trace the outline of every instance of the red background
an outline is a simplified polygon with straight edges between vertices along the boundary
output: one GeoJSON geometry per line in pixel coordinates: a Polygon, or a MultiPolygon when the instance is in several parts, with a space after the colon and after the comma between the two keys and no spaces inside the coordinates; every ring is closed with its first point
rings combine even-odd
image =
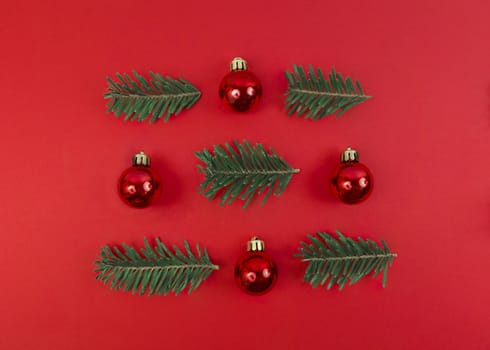
{"type": "Polygon", "coordinates": [[[0,145],[3,153],[0,262],[0,349],[123,349],[146,348],[201,349],[489,349],[489,185],[490,8],[489,1],[256,1],[83,1],[12,1],[3,4],[0,16],[0,87],[2,123],[0,145]],[[144,236],[181,244],[183,238],[207,246],[213,260],[221,266],[193,295],[147,298],[111,291],[94,279],[93,263],[102,245],[124,242],[141,246],[144,236]],[[201,180],[193,151],[235,139],[261,143],[271,146],[291,164],[301,169],[281,198],[271,198],[263,208],[257,202],[244,212],[239,203],[224,208],[199,196],[196,189],[201,180]],[[382,289],[380,279],[367,279],[340,292],[311,288],[300,280],[306,266],[291,257],[308,233],[337,228],[347,235],[384,239],[399,255],[389,273],[387,289],[382,289]],[[134,69],[146,74],[150,70],[190,80],[204,93],[197,105],[166,124],[126,123],[105,113],[105,76],[134,69]],[[329,118],[316,123],[284,116],[285,71],[295,63],[336,69],[357,79],[374,98],[337,119],[329,118]],[[233,285],[232,266],[252,234],[261,234],[279,266],[280,277],[274,291],[257,299],[246,295],[233,285]],[[339,152],[350,144],[375,174],[376,187],[370,200],[358,206],[345,206],[334,200],[327,187],[329,172],[338,162],[339,152]],[[150,154],[163,182],[164,192],[157,205],[143,211],[125,207],[116,194],[117,177],[130,163],[132,154],[143,149],[150,154]],[[244,56],[265,87],[262,101],[257,111],[239,116],[226,111],[217,97],[217,87],[233,56],[244,56]]]}

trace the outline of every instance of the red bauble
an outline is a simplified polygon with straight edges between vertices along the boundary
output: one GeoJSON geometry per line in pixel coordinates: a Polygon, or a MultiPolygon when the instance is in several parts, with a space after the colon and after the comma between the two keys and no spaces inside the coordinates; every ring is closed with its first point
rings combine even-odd
{"type": "Polygon", "coordinates": [[[364,165],[358,162],[358,156],[357,152],[349,148],[341,154],[341,163],[335,170],[332,175],[331,182],[331,187],[336,196],[343,202],[349,204],[356,204],[362,202],[368,198],[372,191],[374,186],[373,177],[369,169],[364,165]]]}
{"type": "Polygon", "coordinates": [[[247,65],[245,60],[237,57],[231,63],[231,72],[226,75],[221,81],[219,89],[219,95],[225,106],[235,111],[242,112],[247,111],[256,106],[260,99],[262,91],[260,82],[254,74],[247,70],[247,65]]]}
{"type": "Polygon", "coordinates": [[[150,159],[143,151],[133,157],[133,166],[125,170],[120,177],[118,185],[118,191],[122,200],[130,206],[137,208],[143,208],[149,206],[158,196],[160,192],[160,182],[158,177],[154,171],[150,167],[150,159]]]}
{"type": "Polygon", "coordinates": [[[248,243],[248,251],[241,256],[236,263],[234,273],[236,282],[240,289],[251,295],[261,295],[267,293],[275,285],[277,278],[277,269],[275,264],[270,255],[264,252],[264,242],[255,237],[250,241],[248,243]]]}

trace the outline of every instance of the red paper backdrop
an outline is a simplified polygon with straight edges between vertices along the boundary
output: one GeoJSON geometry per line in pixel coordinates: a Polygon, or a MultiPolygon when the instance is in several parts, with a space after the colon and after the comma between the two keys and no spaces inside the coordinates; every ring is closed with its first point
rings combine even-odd
{"type": "Polygon", "coordinates": [[[0,16],[0,89],[2,122],[0,143],[3,154],[0,259],[0,349],[121,349],[148,348],[197,349],[489,349],[489,167],[490,33],[488,1],[224,1],[12,1],[3,4],[0,16]],[[192,296],[142,297],[111,291],[94,279],[93,264],[101,245],[124,242],[141,246],[143,236],[158,237],[171,244],[187,239],[207,246],[214,261],[222,266],[192,296]],[[201,180],[192,152],[233,139],[261,142],[272,147],[290,163],[301,169],[281,198],[271,198],[265,207],[255,204],[245,212],[238,203],[224,208],[199,196],[196,189],[201,180]],[[306,265],[292,258],[298,244],[310,232],[338,228],[348,235],[384,239],[399,255],[389,273],[387,289],[382,289],[380,280],[367,279],[341,292],[312,289],[301,280],[306,265]],[[204,93],[197,106],[166,124],[125,123],[104,112],[105,76],[135,69],[144,74],[151,70],[190,80],[204,93]],[[311,63],[328,71],[332,65],[362,82],[367,92],[376,97],[339,118],[329,118],[315,123],[285,116],[283,109],[284,71],[294,65],[311,63]],[[280,277],[274,291],[257,299],[241,292],[232,281],[233,265],[251,234],[261,234],[279,267],[280,277]],[[377,181],[373,196],[361,206],[345,206],[334,200],[327,187],[328,174],[338,162],[339,152],[348,145],[359,149],[361,160],[371,168],[377,181]],[[116,195],[116,182],[121,171],[129,165],[132,154],[143,149],[150,154],[163,182],[163,198],[151,209],[134,210],[125,206],[116,195]],[[256,111],[241,116],[226,111],[217,97],[217,86],[232,57],[243,56],[264,84],[263,100],[256,111]]]}

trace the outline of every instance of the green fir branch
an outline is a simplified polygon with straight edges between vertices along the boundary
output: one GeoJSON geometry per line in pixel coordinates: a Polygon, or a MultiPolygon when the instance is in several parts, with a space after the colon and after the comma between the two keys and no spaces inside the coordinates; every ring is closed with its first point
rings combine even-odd
{"type": "Polygon", "coordinates": [[[166,123],[171,115],[178,115],[182,110],[191,108],[200,98],[201,92],[189,82],[181,78],[177,80],[150,72],[151,80],[147,80],[135,71],[133,71],[134,79],[128,74],[123,74],[115,73],[119,81],[115,81],[107,76],[108,87],[108,91],[103,97],[110,100],[107,105],[107,112],[113,112],[118,117],[123,114],[125,115],[124,120],[128,120],[141,122],[150,117],[150,124],[161,118],[163,118],[166,123]]]}
{"type": "Polygon", "coordinates": [[[314,288],[326,285],[326,289],[330,289],[334,284],[338,284],[340,290],[345,286],[348,281],[350,286],[364,277],[372,273],[374,278],[383,271],[383,287],[386,286],[388,268],[397,254],[391,252],[385,242],[381,239],[382,247],[370,239],[365,240],[359,237],[357,241],[343,236],[341,232],[336,231],[337,238],[327,233],[322,232],[318,232],[317,236],[309,235],[309,243],[301,242],[302,247],[298,248],[301,253],[294,255],[309,263],[304,276],[304,281],[310,283],[314,288]]]}
{"type": "Polygon", "coordinates": [[[271,147],[268,153],[261,144],[256,144],[252,147],[246,140],[241,143],[234,141],[235,149],[230,144],[220,145],[215,145],[213,154],[205,148],[202,152],[194,153],[206,166],[198,165],[199,171],[206,176],[200,187],[200,194],[211,200],[221,195],[221,205],[229,204],[238,198],[244,201],[243,208],[247,207],[253,198],[265,192],[262,204],[266,202],[271,194],[278,196],[282,194],[295,173],[299,173],[299,169],[294,169],[279,156],[275,152],[271,147]]]}
{"type": "Polygon", "coordinates": [[[211,262],[207,250],[201,251],[200,246],[196,245],[197,254],[193,253],[187,241],[184,241],[185,252],[183,252],[175,245],[173,251],[168,248],[157,238],[155,247],[151,247],[145,237],[144,246],[139,252],[134,248],[125,244],[122,245],[124,252],[115,246],[111,247],[105,246],[101,248],[101,259],[95,262],[97,275],[96,279],[100,280],[105,284],[109,284],[111,289],[128,291],[142,295],[146,292],[150,295],[168,295],[171,291],[178,295],[188,286],[189,294],[211,275],[214,270],[218,271],[219,267],[211,262]]]}
{"type": "Polygon", "coordinates": [[[319,120],[329,115],[336,114],[337,118],[354,106],[363,102],[371,97],[364,94],[361,84],[357,81],[353,83],[350,77],[344,79],[341,73],[335,71],[333,66],[327,80],[319,67],[316,71],[311,64],[307,75],[302,66],[293,65],[293,72],[285,71],[288,82],[288,89],[285,95],[287,96],[285,102],[287,111],[289,116],[295,113],[299,117],[304,116],[305,119],[319,120]]]}

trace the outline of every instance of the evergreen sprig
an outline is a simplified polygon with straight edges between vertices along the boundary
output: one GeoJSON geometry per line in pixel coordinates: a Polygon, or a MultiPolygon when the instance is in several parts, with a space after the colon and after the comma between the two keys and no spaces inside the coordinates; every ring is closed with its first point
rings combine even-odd
{"type": "Polygon", "coordinates": [[[106,284],[110,283],[110,289],[130,291],[135,295],[139,290],[139,295],[143,295],[147,290],[149,295],[168,295],[171,291],[178,295],[188,286],[189,294],[199,286],[201,282],[208,278],[213,271],[220,268],[211,262],[207,250],[201,251],[200,246],[196,244],[197,255],[193,253],[187,241],[184,241],[185,252],[182,252],[176,245],[171,252],[157,237],[155,247],[152,248],[145,237],[144,246],[139,253],[136,249],[125,244],[122,245],[124,252],[116,246],[111,247],[105,246],[101,248],[101,259],[95,262],[97,274],[96,278],[106,284]]]}
{"type": "Polygon", "coordinates": [[[146,120],[151,114],[150,124],[163,117],[166,123],[171,115],[178,115],[182,110],[191,108],[200,98],[201,92],[189,82],[181,78],[175,80],[168,76],[166,77],[150,72],[151,79],[147,80],[135,71],[133,71],[134,80],[129,74],[123,74],[115,73],[119,81],[115,81],[107,76],[108,86],[108,91],[103,97],[110,100],[107,105],[108,112],[113,112],[118,118],[121,114],[125,114],[124,120],[138,121],[140,122],[146,120]]]}
{"type": "Polygon", "coordinates": [[[351,285],[357,282],[362,278],[374,272],[373,277],[376,277],[379,273],[383,272],[383,287],[386,286],[388,268],[397,254],[391,252],[385,242],[381,239],[382,247],[369,239],[365,240],[359,237],[356,241],[350,238],[343,236],[341,232],[336,231],[337,238],[327,233],[322,232],[318,232],[317,236],[309,235],[310,243],[301,242],[302,247],[298,249],[301,253],[294,255],[309,263],[304,276],[304,281],[308,282],[315,288],[326,284],[326,288],[330,289],[334,284],[338,285],[340,290],[344,287],[347,282],[351,285]]]}
{"type": "Polygon", "coordinates": [[[319,67],[316,72],[312,65],[309,65],[309,70],[307,75],[302,66],[293,65],[293,72],[285,71],[288,82],[288,89],[286,93],[286,110],[290,116],[295,113],[300,117],[302,116],[306,119],[318,120],[330,115],[336,114],[337,118],[354,106],[370,98],[371,96],[365,95],[360,83],[357,80],[354,84],[349,76],[344,80],[342,74],[334,70],[333,66],[327,80],[319,67]]]}
{"type": "Polygon", "coordinates": [[[270,148],[268,153],[261,144],[250,145],[246,140],[241,143],[234,141],[235,149],[229,144],[221,145],[215,145],[213,153],[206,149],[195,154],[206,166],[198,165],[199,171],[206,176],[200,187],[200,193],[211,200],[221,194],[221,205],[232,203],[237,198],[244,200],[243,208],[247,207],[252,199],[261,194],[266,192],[261,204],[264,204],[272,193],[277,196],[282,194],[294,174],[299,172],[299,169],[294,169],[270,148]]]}

